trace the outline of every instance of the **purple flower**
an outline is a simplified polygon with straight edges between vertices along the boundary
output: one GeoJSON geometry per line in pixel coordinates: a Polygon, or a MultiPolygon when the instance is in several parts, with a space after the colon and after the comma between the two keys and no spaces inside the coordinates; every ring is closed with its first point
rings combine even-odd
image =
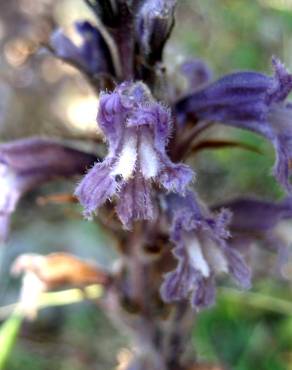
{"type": "Polygon", "coordinates": [[[63,31],[59,29],[54,32],[51,37],[51,44],[55,52],[58,57],[75,65],[84,71],[88,74],[94,75],[102,73],[107,73],[112,74],[113,68],[109,51],[105,42],[99,31],[87,21],[82,22],[76,22],[75,25],[76,29],[82,38],[82,43],[80,46],[76,46],[68,37],[64,35],[63,31]]]}
{"type": "Polygon", "coordinates": [[[230,224],[231,231],[253,233],[266,232],[273,229],[281,220],[292,218],[292,198],[287,198],[282,201],[277,203],[275,202],[244,198],[240,198],[217,205],[212,209],[217,210],[223,207],[229,209],[233,215],[230,224]]]}
{"type": "Polygon", "coordinates": [[[203,60],[197,59],[191,59],[184,61],[180,66],[180,72],[183,74],[187,81],[187,90],[189,93],[195,90],[196,90],[204,85],[208,82],[209,82],[212,76],[212,72],[205,62],[203,60]]]}
{"type": "Polygon", "coordinates": [[[161,61],[163,48],[171,32],[174,22],[174,11],[176,3],[176,0],[148,0],[150,1],[145,1],[137,15],[136,30],[137,37],[142,53],[146,58],[149,63],[154,63],[158,61],[161,61]]]}
{"type": "Polygon", "coordinates": [[[167,200],[170,209],[172,221],[171,239],[175,246],[173,253],[178,262],[176,269],[166,274],[161,289],[162,298],[167,302],[181,300],[190,297],[192,306],[199,309],[212,304],[215,297],[215,287],[214,280],[216,276],[222,273],[230,273],[235,279],[240,284],[244,287],[249,287],[250,283],[250,272],[239,253],[228,245],[226,239],[230,236],[225,226],[229,223],[231,214],[227,210],[223,210],[215,215],[211,215],[203,206],[199,204],[193,193],[188,193],[185,197],[172,195],[167,200]]]}
{"type": "Polygon", "coordinates": [[[275,75],[270,77],[260,73],[252,72],[241,72],[228,75],[216,81],[205,88],[190,95],[178,102],[176,106],[176,111],[179,118],[182,122],[188,116],[195,120],[201,119],[215,121],[228,125],[250,130],[260,134],[270,140],[275,148],[277,156],[274,172],[278,180],[288,191],[292,190],[289,180],[290,170],[289,162],[292,156],[292,138],[291,105],[283,103],[292,88],[292,76],[286,70],[284,66],[279,60],[274,58],[273,63],[275,75]]]}
{"type": "Polygon", "coordinates": [[[26,192],[31,190],[40,184],[58,177],[67,177],[83,173],[87,166],[91,165],[96,159],[96,156],[68,147],[49,139],[34,138],[18,140],[0,145],[0,241],[6,240],[9,229],[10,216],[14,211],[21,196],[26,192]]]}
{"type": "Polygon", "coordinates": [[[129,228],[134,220],[147,219],[152,219],[154,215],[151,190],[153,184],[161,185],[165,190],[180,193],[184,192],[193,175],[192,171],[185,165],[172,163],[167,154],[166,147],[172,128],[170,113],[165,107],[154,100],[145,85],[139,83],[124,83],[117,87],[112,94],[101,94],[98,118],[98,122],[108,142],[108,154],[103,162],[97,164],[89,171],[76,190],[76,194],[85,209],[85,214],[88,218],[107,200],[116,196],[117,204],[116,210],[120,219],[125,227],[129,228]]]}
{"type": "Polygon", "coordinates": [[[282,221],[292,218],[292,199],[289,197],[280,202],[272,202],[252,199],[242,198],[237,199],[214,206],[212,209],[216,211],[223,207],[231,211],[233,216],[229,226],[232,234],[232,237],[230,241],[236,248],[241,250],[246,253],[255,241],[266,248],[278,252],[279,264],[280,268],[287,263],[288,247],[288,243],[277,230],[278,227],[282,221]]]}

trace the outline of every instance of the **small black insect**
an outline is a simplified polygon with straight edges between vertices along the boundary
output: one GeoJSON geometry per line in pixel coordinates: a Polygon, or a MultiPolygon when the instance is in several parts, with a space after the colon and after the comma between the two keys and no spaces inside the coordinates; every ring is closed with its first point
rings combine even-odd
{"type": "Polygon", "coordinates": [[[121,182],[123,177],[121,176],[123,175],[117,174],[115,177],[115,181],[119,183],[120,182],[121,182]]]}

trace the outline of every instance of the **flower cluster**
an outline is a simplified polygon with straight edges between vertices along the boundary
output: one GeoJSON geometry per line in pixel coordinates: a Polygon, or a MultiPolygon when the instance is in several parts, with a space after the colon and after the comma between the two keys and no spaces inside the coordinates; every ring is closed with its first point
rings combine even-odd
{"type": "MultiPolygon", "coordinates": [[[[239,199],[212,207],[201,202],[192,183],[195,171],[190,166],[193,145],[199,133],[210,124],[219,123],[255,132],[267,138],[274,146],[276,153],[275,176],[289,193],[292,189],[289,179],[292,155],[292,139],[291,104],[286,99],[292,88],[292,76],[277,58],[273,58],[274,76],[251,71],[233,73],[211,82],[211,71],[202,60],[187,59],[178,69],[187,82],[186,89],[178,88],[165,71],[163,63],[163,49],[174,25],[175,0],[106,0],[86,2],[97,17],[96,26],[87,21],[77,22],[75,26],[83,41],[78,47],[59,29],[51,36],[50,47],[55,56],[77,67],[100,92],[100,86],[97,82],[106,76],[109,83],[99,96],[97,123],[104,136],[107,152],[103,158],[45,139],[27,139],[0,145],[0,222],[1,240],[6,236],[10,217],[20,197],[40,184],[59,176],[68,177],[88,171],[76,188],[75,194],[83,207],[86,218],[97,215],[100,208],[112,212],[112,203],[119,219],[117,235],[125,244],[132,243],[131,230],[135,231],[135,247],[128,249],[138,255],[149,235],[157,245],[156,235],[163,235],[166,241],[160,258],[175,258],[175,267],[167,269],[165,277],[159,270],[161,286],[154,286],[165,302],[171,303],[190,298],[192,306],[198,309],[209,305],[214,301],[215,283],[221,274],[230,274],[242,287],[249,287],[251,274],[240,252],[237,241],[256,234],[272,239],[276,225],[282,220],[292,216],[292,206],[290,197],[279,203],[247,199],[239,199]],[[168,240],[172,245],[172,249],[168,248],[168,240]]],[[[139,256],[134,261],[140,261],[143,257],[139,256]]]]}

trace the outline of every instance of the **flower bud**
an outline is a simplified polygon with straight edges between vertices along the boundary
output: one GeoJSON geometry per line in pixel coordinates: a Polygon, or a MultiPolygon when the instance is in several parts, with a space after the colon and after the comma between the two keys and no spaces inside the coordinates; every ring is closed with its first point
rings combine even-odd
{"type": "Polygon", "coordinates": [[[140,45],[141,51],[148,63],[153,64],[161,60],[162,56],[163,48],[169,36],[174,24],[174,12],[176,1],[174,0],[151,0],[145,2],[141,8],[137,18],[136,31],[138,41],[140,45]]]}

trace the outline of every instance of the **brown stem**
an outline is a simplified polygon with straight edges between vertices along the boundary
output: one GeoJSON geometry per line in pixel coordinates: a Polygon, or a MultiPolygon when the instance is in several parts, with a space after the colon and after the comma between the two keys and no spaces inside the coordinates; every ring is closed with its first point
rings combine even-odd
{"type": "Polygon", "coordinates": [[[145,271],[145,267],[143,262],[140,257],[142,246],[143,240],[142,227],[142,223],[138,222],[134,225],[132,233],[130,234],[128,250],[129,250],[127,267],[128,265],[129,274],[131,295],[131,299],[140,307],[144,307],[145,287],[144,275],[145,271]]]}
{"type": "Polygon", "coordinates": [[[121,76],[120,80],[125,81],[133,79],[134,69],[134,49],[133,32],[133,28],[132,24],[127,23],[123,29],[113,30],[112,33],[114,39],[118,50],[122,68],[121,72],[121,76]]]}
{"type": "Polygon", "coordinates": [[[214,139],[216,140],[208,139],[210,140],[205,140],[197,142],[197,143],[190,148],[188,154],[195,153],[199,152],[198,151],[214,149],[231,148],[237,148],[251,151],[258,154],[263,154],[259,149],[254,146],[249,144],[228,139],[214,139]]]}
{"type": "MultiPolygon", "coordinates": [[[[128,239],[124,257],[125,264],[123,273],[116,277],[116,283],[109,287],[108,294],[110,298],[106,306],[106,312],[115,320],[120,319],[132,335],[134,345],[133,349],[134,357],[127,370],[186,370],[189,362],[185,358],[185,352],[191,333],[194,314],[187,301],[172,305],[167,305],[161,301],[159,293],[163,274],[169,269],[171,250],[164,242],[163,252],[154,259],[145,254],[143,246],[148,243],[158,243],[158,235],[155,231],[157,224],[153,225],[141,223],[136,223],[128,239]],[[124,304],[124,294],[128,294],[129,306],[124,304]],[[136,310],[132,309],[136,304],[136,310]]],[[[192,355],[191,362],[195,360],[192,355]]]]}
{"type": "Polygon", "coordinates": [[[210,127],[213,123],[208,121],[204,121],[197,123],[191,130],[187,130],[187,136],[183,137],[176,146],[175,155],[175,160],[178,161],[184,159],[189,151],[190,146],[192,142],[197,136],[210,127]]]}

